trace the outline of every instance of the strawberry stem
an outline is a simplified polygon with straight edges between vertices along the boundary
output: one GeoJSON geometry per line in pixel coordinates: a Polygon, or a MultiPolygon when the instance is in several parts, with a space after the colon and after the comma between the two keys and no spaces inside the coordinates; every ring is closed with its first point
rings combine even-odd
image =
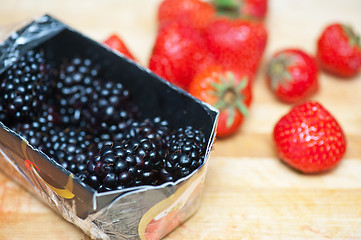
{"type": "Polygon", "coordinates": [[[234,74],[232,72],[228,72],[223,76],[219,76],[220,82],[212,82],[211,85],[215,89],[209,93],[216,96],[218,100],[213,106],[221,111],[228,109],[229,115],[226,124],[227,127],[230,127],[233,123],[235,116],[237,110],[240,113],[244,116],[248,116],[248,109],[244,102],[244,96],[242,90],[246,88],[248,83],[248,79],[249,78],[245,77],[238,83],[235,82],[234,74]]]}
{"type": "Polygon", "coordinates": [[[267,70],[267,74],[270,78],[271,82],[271,88],[276,91],[281,84],[284,88],[287,88],[289,84],[290,81],[292,81],[292,77],[288,70],[287,69],[289,65],[292,65],[295,60],[292,56],[293,55],[283,53],[278,56],[272,59],[271,60],[268,66],[267,70]]]}

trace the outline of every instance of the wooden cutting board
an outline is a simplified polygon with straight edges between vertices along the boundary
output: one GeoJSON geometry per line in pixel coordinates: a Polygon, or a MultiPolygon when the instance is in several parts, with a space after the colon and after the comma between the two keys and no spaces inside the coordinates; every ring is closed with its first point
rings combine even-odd
{"type": "MultiPolygon", "coordinates": [[[[361,2],[357,0],[269,0],[269,14],[266,22],[269,32],[269,40],[263,63],[257,76],[254,88],[254,100],[249,117],[240,131],[231,138],[216,140],[209,162],[209,169],[200,209],[194,216],[165,238],[170,240],[185,239],[288,239],[361,239],[361,74],[350,80],[343,80],[324,73],[320,74],[321,90],[312,98],[319,101],[338,119],[346,134],[348,142],[347,152],[343,160],[335,170],[321,175],[306,176],[295,172],[280,162],[275,155],[271,134],[275,122],[290,109],[289,105],[278,102],[266,87],[264,79],[264,65],[271,54],[280,49],[288,47],[302,48],[312,54],[315,52],[315,42],[324,27],[330,22],[341,21],[353,25],[357,31],[361,33],[361,2]]],[[[0,26],[3,31],[32,17],[48,13],[58,18],[91,37],[100,41],[113,32],[119,33],[141,64],[146,66],[156,32],[156,11],[159,1],[153,0],[122,1],[116,0],[88,1],[0,0],[0,26]]],[[[0,178],[0,239],[75,240],[90,239],[84,234],[1,173],[0,178]]]]}

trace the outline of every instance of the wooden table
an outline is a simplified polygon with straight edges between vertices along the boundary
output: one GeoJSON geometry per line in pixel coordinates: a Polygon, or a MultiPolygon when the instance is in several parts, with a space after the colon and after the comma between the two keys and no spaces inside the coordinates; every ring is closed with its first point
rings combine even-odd
{"type": "MultiPolygon", "coordinates": [[[[266,22],[269,32],[269,40],[263,62],[254,85],[254,100],[249,117],[240,131],[231,138],[216,140],[209,162],[209,169],[201,206],[198,213],[170,234],[166,239],[262,239],[361,239],[361,75],[349,80],[343,80],[324,73],[320,74],[321,90],[312,98],[319,101],[338,119],[346,134],[348,142],[347,152],[339,166],[331,172],[319,175],[306,176],[295,172],[280,162],[275,155],[271,134],[275,122],[290,109],[289,105],[278,102],[266,87],[264,79],[264,65],[267,60],[276,50],[288,47],[299,47],[311,53],[315,53],[315,43],[324,26],[334,21],[341,21],[353,25],[357,31],[361,33],[361,1],[354,0],[269,0],[269,14],[266,22]]],[[[80,1],[65,0],[61,1],[38,0],[30,1],[12,0],[0,0],[0,26],[3,31],[32,17],[48,13],[60,19],[89,36],[100,41],[104,39],[112,32],[118,33],[143,65],[147,65],[156,31],[155,16],[159,0],[146,0],[128,1],[124,0],[80,1]]],[[[89,239],[79,229],[68,223],[31,195],[0,173],[0,239],[74,240],[89,239]]]]}

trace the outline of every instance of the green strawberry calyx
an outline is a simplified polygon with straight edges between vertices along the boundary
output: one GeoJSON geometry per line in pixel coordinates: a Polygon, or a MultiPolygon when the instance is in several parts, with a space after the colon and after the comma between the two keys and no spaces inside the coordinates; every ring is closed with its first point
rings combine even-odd
{"type": "Polygon", "coordinates": [[[213,2],[217,10],[217,13],[221,15],[230,17],[231,18],[236,18],[240,17],[240,10],[242,6],[242,2],[244,1],[238,0],[213,0],[213,2]]]}
{"type": "Polygon", "coordinates": [[[271,59],[269,64],[267,68],[267,75],[268,75],[270,79],[271,89],[275,91],[281,86],[287,90],[291,87],[292,77],[289,71],[288,72],[288,67],[292,65],[296,62],[296,59],[291,54],[283,53],[282,53],[278,55],[278,56],[271,59]]]}
{"type": "Polygon", "coordinates": [[[342,24],[342,28],[347,37],[348,37],[350,46],[354,46],[360,48],[361,48],[361,43],[360,36],[357,34],[355,32],[352,27],[348,25],[342,24]]]}
{"type": "Polygon", "coordinates": [[[238,8],[238,7],[241,3],[240,2],[242,1],[232,0],[213,0],[214,4],[219,8],[227,9],[231,9],[238,8]]]}
{"type": "Polygon", "coordinates": [[[244,102],[245,98],[242,92],[248,85],[248,78],[244,77],[239,83],[236,83],[234,74],[228,71],[225,75],[219,76],[220,82],[212,82],[211,84],[214,89],[210,94],[216,96],[218,100],[214,105],[214,107],[221,111],[226,109],[229,111],[229,115],[227,119],[226,126],[229,127],[233,124],[235,117],[237,111],[247,118],[248,114],[248,108],[244,102]]]}

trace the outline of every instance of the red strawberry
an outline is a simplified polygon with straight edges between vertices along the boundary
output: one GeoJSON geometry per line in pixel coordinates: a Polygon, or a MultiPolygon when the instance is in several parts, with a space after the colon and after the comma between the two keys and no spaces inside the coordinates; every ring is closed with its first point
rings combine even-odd
{"type": "Polygon", "coordinates": [[[275,53],[269,62],[267,68],[266,80],[271,89],[279,99],[288,103],[294,103],[305,99],[318,90],[318,67],[315,59],[303,51],[298,49],[285,49],[275,53]]]}
{"type": "Polygon", "coordinates": [[[268,8],[268,0],[212,0],[215,4],[217,9],[221,12],[228,14],[234,15],[240,18],[252,19],[259,20],[264,20],[267,14],[268,8]]]}
{"type": "Polygon", "coordinates": [[[360,71],[361,67],[361,48],[360,37],[355,33],[351,27],[343,24],[338,23],[334,23],[326,27],[319,38],[317,44],[317,58],[322,68],[330,72],[338,75],[344,77],[351,77],[355,75],[360,71]]]}
{"type": "Polygon", "coordinates": [[[149,68],[156,74],[162,77],[172,83],[186,90],[193,78],[196,72],[213,62],[213,59],[208,50],[200,32],[181,22],[174,21],[165,25],[159,30],[152,52],[149,62],[149,68]]]}
{"type": "Polygon", "coordinates": [[[225,137],[234,133],[239,129],[248,113],[252,98],[250,83],[250,77],[247,73],[241,72],[230,71],[218,65],[211,65],[197,74],[191,83],[189,89],[189,93],[199,99],[212,105],[220,111],[219,119],[217,129],[217,137],[225,137]]]}
{"type": "Polygon", "coordinates": [[[265,49],[267,41],[267,31],[263,24],[259,22],[253,22],[245,20],[237,19],[232,20],[228,18],[219,18],[211,23],[205,30],[205,36],[208,47],[215,57],[216,61],[225,66],[226,68],[248,70],[255,73],[259,65],[265,49]]]}
{"type": "Polygon", "coordinates": [[[342,158],[346,149],[346,138],[340,126],[334,117],[318,102],[306,102],[296,106],[278,121],[274,128],[273,135],[278,155],[281,159],[292,167],[304,173],[316,173],[326,171],[332,169],[342,158]]]}
{"type": "Polygon", "coordinates": [[[114,34],[111,34],[104,42],[104,44],[111,48],[111,49],[116,50],[123,54],[127,57],[135,61],[137,61],[136,60],[129,50],[125,44],[118,35],[114,34]]]}
{"type": "Polygon", "coordinates": [[[188,24],[197,29],[202,29],[206,26],[211,22],[215,15],[216,11],[214,7],[210,3],[199,0],[163,0],[159,6],[158,11],[158,21],[160,26],[170,21],[183,21],[188,24]]]}

